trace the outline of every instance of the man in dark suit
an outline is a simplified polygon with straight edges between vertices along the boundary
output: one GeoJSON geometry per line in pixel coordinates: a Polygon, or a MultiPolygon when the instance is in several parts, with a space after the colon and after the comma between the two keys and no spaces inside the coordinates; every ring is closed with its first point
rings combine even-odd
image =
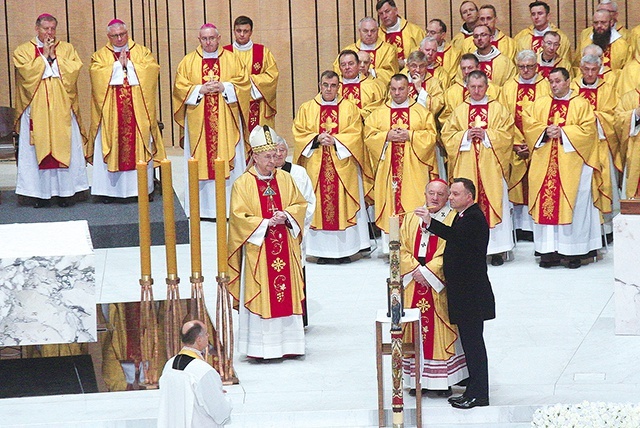
{"type": "Polygon", "coordinates": [[[488,384],[488,361],[483,335],[483,321],[495,318],[495,300],[488,277],[486,260],[489,235],[489,228],[485,218],[478,204],[474,202],[476,191],[474,183],[467,178],[454,178],[449,198],[450,206],[458,212],[451,226],[447,226],[431,217],[425,208],[415,209],[415,214],[421,217],[428,230],[446,240],[446,245],[443,256],[443,267],[449,298],[448,304],[450,321],[457,325],[466,357],[469,374],[468,384],[464,395],[448,399],[453,407],[464,409],[489,405],[488,384]]]}

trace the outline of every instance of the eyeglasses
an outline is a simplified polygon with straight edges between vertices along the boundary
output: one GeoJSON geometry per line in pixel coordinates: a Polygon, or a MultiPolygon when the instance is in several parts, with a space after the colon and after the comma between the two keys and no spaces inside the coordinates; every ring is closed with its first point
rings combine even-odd
{"type": "Polygon", "coordinates": [[[537,65],[538,64],[535,64],[531,65],[517,65],[518,69],[523,70],[532,70],[536,69],[537,65]]]}
{"type": "Polygon", "coordinates": [[[114,34],[110,35],[108,35],[109,38],[114,39],[118,39],[126,37],[128,33],[126,30],[125,32],[121,33],[114,34]]]}

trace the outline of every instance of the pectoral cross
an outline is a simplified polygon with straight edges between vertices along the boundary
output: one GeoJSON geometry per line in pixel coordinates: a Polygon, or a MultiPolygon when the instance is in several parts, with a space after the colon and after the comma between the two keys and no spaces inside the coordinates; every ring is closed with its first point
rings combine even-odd
{"type": "Polygon", "coordinates": [[[278,209],[276,205],[273,197],[277,194],[276,193],[270,185],[270,182],[267,182],[267,187],[263,193],[263,196],[267,196],[268,197],[267,204],[268,208],[266,209],[271,212],[272,216],[278,209]]]}

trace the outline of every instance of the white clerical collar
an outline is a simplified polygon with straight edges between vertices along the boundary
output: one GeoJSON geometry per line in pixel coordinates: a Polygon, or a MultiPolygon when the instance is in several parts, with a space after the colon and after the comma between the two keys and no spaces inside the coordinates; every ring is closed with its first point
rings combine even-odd
{"type": "Polygon", "coordinates": [[[399,16],[398,15],[396,23],[393,26],[387,27],[387,32],[390,33],[396,32],[400,31],[400,26],[401,20],[399,16]]]}
{"type": "Polygon", "coordinates": [[[321,104],[324,105],[337,105],[337,97],[333,100],[328,101],[324,100],[321,96],[321,104]]]}
{"type": "Polygon", "coordinates": [[[594,89],[598,87],[599,80],[596,76],[596,79],[593,84],[588,84],[584,82],[584,78],[581,78],[580,81],[580,86],[583,88],[594,89]]]}
{"type": "Polygon", "coordinates": [[[203,58],[206,59],[213,59],[218,58],[218,50],[217,50],[213,52],[207,52],[203,50],[202,53],[203,58]]]}
{"type": "Polygon", "coordinates": [[[344,84],[355,84],[360,83],[360,79],[359,74],[354,78],[350,79],[346,78],[343,77],[342,82],[344,84]]]}
{"type": "Polygon", "coordinates": [[[462,25],[459,31],[467,36],[471,36],[473,34],[473,30],[467,30],[466,25],[466,23],[462,25]]]}
{"type": "Polygon", "coordinates": [[[236,40],[233,43],[233,48],[238,50],[241,51],[246,51],[250,50],[253,46],[253,42],[252,40],[248,40],[250,41],[244,45],[239,45],[236,40]]]}
{"type": "Polygon", "coordinates": [[[538,37],[542,37],[549,31],[551,31],[551,29],[550,25],[547,25],[547,26],[544,30],[540,31],[534,28],[533,31],[534,35],[538,37]]]}
{"type": "Polygon", "coordinates": [[[255,172],[257,177],[262,180],[269,180],[273,178],[274,176],[273,172],[269,175],[262,175],[255,166],[253,168],[255,172]]]}
{"type": "Polygon", "coordinates": [[[542,54],[540,54],[540,63],[545,64],[552,64],[556,62],[557,56],[553,57],[552,59],[547,61],[547,60],[544,59],[542,54]]]}
{"type": "Polygon", "coordinates": [[[570,89],[565,96],[561,97],[554,97],[556,96],[552,97],[557,100],[569,100],[571,98],[572,90],[570,89]]]}
{"type": "Polygon", "coordinates": [[[365,43],[361,41],[360,46],[360,50],[371,51],[376,49],[376,44],[365,44],[365,43]]]}
{"type": "Polygon", "coordinates": [[[183,345],[182,350],[187,350],[196,353],[200,358],[204,360],[204,358],[202,352],[199,350],[188,346],[184,346],[183,345]]]}
{"type": "Polygon", "coordinates": [[[115,53],[116,52],[122,52],[128,50],[128,43],[123,46],[119,47],[115,46],[112,46],[115,53]]]}
{"type": "Polygon", "coordinates": [[[409,106],[409,98],[407,98],[403,103],[399,104],[395,103],[392,99],[391,102],[391,107],[394,108],[405,108],[409,106]]]}
{"type": "Polygon", "coordinates": [[[448,215],[451,210],[451,206],[450,208],[448,201],[440,210],[434,213],[430,213],[431,217],[441,221],[448,215]]]}
{"type": "Polygon", "coordinates": [[[473,105],[483,105],[488,103],[488,97],[485,95],[482,99],[478,101],[474,100],[470,97],[469,98],[470,104],[473,105]]]}
{"type": "Polygon", "coordinates": [[[475,54],[479,61],[482,62],[486,62],[491,60],[498,56],[501,52],[494,46],[492,46],[492,48],[490,52],[484,55],[480,54],[477,49],[475,53],[475,54]]]}
{"type": "Polygon", "coordinates": [[[446,44],[444,41],[439,45],[437,47],[437,52],[443,52],[445,49],[446,44]]]}
{"type": "Polygon", "coordinates": [[[45,45],[44,44],[37,36],[36,39],[36,45],[37,47],[41,48],[45,45]]]}
{"type": "Polygon", "coordinates": [[[529,79],[523,79],[520,75],[519,78],[519,83],[526,84],[531,84],[535,83],[535,82],[537,78],[537,73],[533,78],[529,79]]]}

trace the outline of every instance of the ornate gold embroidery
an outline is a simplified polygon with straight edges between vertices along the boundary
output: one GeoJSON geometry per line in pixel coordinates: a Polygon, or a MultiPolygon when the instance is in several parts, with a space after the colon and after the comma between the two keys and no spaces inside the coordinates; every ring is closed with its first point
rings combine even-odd
{"type": "Polygon", "coordinates": [[[417,303],[416,307],[420,309],[421,313],[424,313],[428,311],[431,307],[429,303],[426,299],[422,298],[417,303]]]}
{"type": "Polygon", "coordinates": [[[557,152],[557,141],[553,140],[552,145],[549,164],[547,169],[546,180],[547,184],[541,198],[542,215],[548,219],[552,219],[556,202],[555,200],[555,196],[558,192],[557,185],[556,187],[558,173],[557,152]]]}
{"type": "Polygon", "coordinates": [[[273,262],[271,266],[272,266],[272,268],[278,272],[278,273],[282,271],[286,265],[286,262],[279,257],[277,257],[273,262]]]}
{"type": "Polygon", "coordinates": [[[286,277],[283,275],[278,275],[274,280],[273,285],[274,291],[275,289],[276,298],[279,303],[281,303],[284,299],[285,290],[287,289],[286,284],[286,277]]]}

